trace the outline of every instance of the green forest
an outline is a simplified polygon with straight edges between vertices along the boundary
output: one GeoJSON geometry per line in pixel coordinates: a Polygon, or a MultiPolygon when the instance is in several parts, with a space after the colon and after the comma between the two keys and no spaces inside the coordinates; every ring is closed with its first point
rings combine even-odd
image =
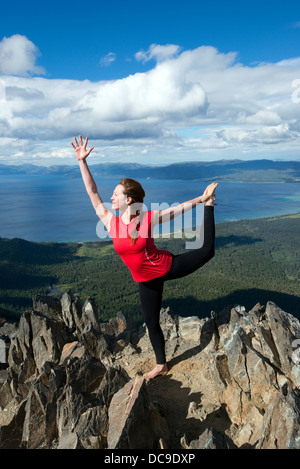
{"type": "MultiPolygon", "coordinates": [[[[300,214],[286,216],[221,223],[216,225],[216,248],[215,257],[201,269],[189,276],[181,279],[165,282],[163,307],[169,306],[175,314],[182,316],[191,316],[208,317],[212,311],[217,312],[228,306],[238,304],[250,309],[257,303],[266,304],[267,301],[273,301],[282,309],[300,318],[300,285],[299,281],[300,249],[299,237],[300,229],[300,214]]],[[[18,320],[20,314],[32,307],[32,296],[36,294],[50,294],[59,298],[67,290],[71,290],[74,295],[79,295],[83,302],[87,297],[94,297],[98,309],[99,321],[105,321],[115,316],[118,310],[133,317],[138,324],[142,322],[137,285],[132,279],[130,272],[115,252],[111,241],[106,241],[79,243],[35,243],[16,238],[12,239],[0,238],[0,317],[13,321],[18,320]]],[[[157,248],[167,249],[176,254],[185,251],[185,239],[156,239],[157,248]]]]}

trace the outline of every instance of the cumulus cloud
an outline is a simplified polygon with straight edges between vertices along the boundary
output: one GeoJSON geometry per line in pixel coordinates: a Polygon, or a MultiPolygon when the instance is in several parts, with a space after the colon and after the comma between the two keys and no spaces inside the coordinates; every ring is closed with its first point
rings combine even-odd
{"type": "Polygon", "coordinates": [[[17,34],[8,38],[4,37],[0,43],[0,74],[9,75],[38,75],[46,73],[43,68],[36,66],[36,62],[37,58],[40,54],[39,50],[27,37],[17,34]]]}
{"type": "Polygon", "coordinates": [[[40,78],[29,78],[12,77],[6,78],[6,104],[0,112],[0,118],[7,120],[2,130],[5,136],[17,135],[26,138],[33,134],[42,139],[52,138],[55,133],[58,139],[77,132],[83,132],[100,139],[141,138],[150,137],[155,138],[166,135],[179,120],[183,122],[197,116],[205,114],[207,106],[206,94],[198,80],[191,81],[186,77],[190,70],[190,63],[186,60],[172,66],[167,62],[161,63],[147,73],[138,73],[119,80],[94,83],[88,81],[52,80],[40,78]]]}
{"type": "Polygon", "coordinates": [[[179,46],[171,45],[164,46],[152,45],[147,52],[138,52],[138,60],[157,60],[152,69],[117,80],[95,82],[70,80],[58,80],[35,77],[5,76],[6,99],[0,110],[0,124],[2,137],[14,139],[32,139],[41,142],[51,139],[68,139],[80,133],[98,141],[103,153],[105,146],[113,145],[116,154],[126,147],[132,153],[136,152],[137,157],[143,154],[150,158],[155,148],[159,152],[175,152],[184,158],[204,152],[237,149],[244,151],[270,149],[295,149],[300,142],[299,104],[291,97],[300,91],[292,85],[300,76],[300,58],[289,59],[276,63],[258,63],[252,66],[246,66],[238,62],[237,52],[222,53],[212,46],[204,46],[191,50],[182,51],[179,46]],[[185,129],[195,130],[186,133],[185,129]]]}

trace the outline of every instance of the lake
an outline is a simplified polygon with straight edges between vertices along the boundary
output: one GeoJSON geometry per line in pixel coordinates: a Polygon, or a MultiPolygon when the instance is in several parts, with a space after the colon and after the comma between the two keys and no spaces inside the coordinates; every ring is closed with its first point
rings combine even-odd
{"type": "MultiPolygon", "coordinates": [[[[31,241],[50,241],[61,242],[92,241],[99,240],[96,231],[99,220],[95,213],[80,177],[75,178],[53,175],[10,175],[0,178],[0,212],[1,218],[0,237],[7,238],[21,238],[31,241]]],[[[295,213],[300,211],[300,183],[221,183],[216,192],[217,197],[216,201],[215,216],[217,223],[242,219],[250,219],[295,213]]],[[[189,200],[203,193],[207,183],[199,181],[139,179],[146,192],[145,204],[148,209],[155,208],[154,204],[166,204],[164,208],[168,205],[189,200]]],[[[98,178],[96,182],[103,201],[109,203],[112,192],[120,180],[115,178],[98,178]]],[[[184,226],[192,226],[195,220],[194,209],[186,218],[184,226]]],[[[170,227],[166,226],[162,231],[167,233],[170,227]]]]}

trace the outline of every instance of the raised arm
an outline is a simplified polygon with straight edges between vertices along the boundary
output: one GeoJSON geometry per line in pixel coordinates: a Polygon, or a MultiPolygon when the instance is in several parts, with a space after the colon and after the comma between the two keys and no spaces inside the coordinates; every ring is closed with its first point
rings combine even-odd
{"type": "Polygon", "coordinates": [[[94,208],[101,221],[103,222],[107,229],[109,229],[109,225],[113,214],[111,211],[106,208],[100,196],[99,197],[97,186],[88,167],[86,159],[94,148],[92,146],[88,151],[87,148],[88,138],[86,138],[84,144],[80,134],[79,140],[81,141],[79,145],[75,136],[74,140],[75,144],[71,142],[72,147],[74,148],[76,157],[78,161],[83,181],[87,192],[94,208]]]}
{"type": "Polygon", "coordinates": [[[186,212],[197,206],[198,204],[206,202],[210,198],[214,195],[214,192],[218,185],[218,183],[211,183],[206,189],[202,195],[197,197],[193,199],[182,203],[175,207],[169,208],[164,210],[160,210],[154,211],[154,217],[153,221],[154,225],[156,224],[160,224],[173,219],[185,212],[186,212]]]}

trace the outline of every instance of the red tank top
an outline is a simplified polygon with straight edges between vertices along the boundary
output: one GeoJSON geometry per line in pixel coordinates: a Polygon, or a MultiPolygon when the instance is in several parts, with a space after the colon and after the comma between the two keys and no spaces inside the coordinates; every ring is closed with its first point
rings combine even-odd
{"type": "Polygon", "coordinates": [[[144,212],[138,231],[138,237],[133,245],[129,235],[134,227],[135,218],[127,225],[123,223],[121,216],[117,217],[114,215],[110,223],[110,228],[109,232],[112,238],[115,250],[120,256],[123,261],[131,271],[134,281],[138,282],[142,282],[163,276],[170,270],[172,263],[172,256],[170,252],[165,250],[158,250],[154,243],[153,236],[153,229],[152,225],[153,211],[144,212]]]}

